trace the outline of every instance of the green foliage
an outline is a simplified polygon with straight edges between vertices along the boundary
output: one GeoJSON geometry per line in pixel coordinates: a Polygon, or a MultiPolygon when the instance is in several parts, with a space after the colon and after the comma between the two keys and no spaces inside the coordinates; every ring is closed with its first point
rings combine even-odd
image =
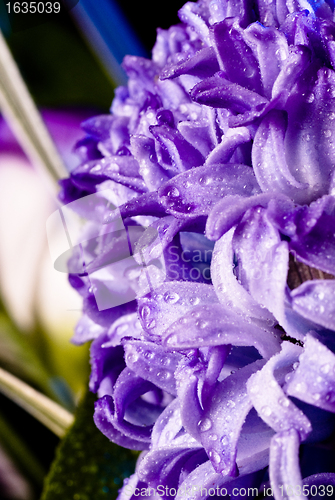
{"type": "Polygon", "coordinates": [[[7,41],[24,79],[38,107],[92,107],[107,111],[112,103],[114,85],[107,72],[99,63],[77,30],[68,14],[64,13],[52,17],[51,21],[35,26],[24,20],[27,16],[21,15],[21,22],[26,22],[25,29],[17,30],[8,37],[7,41]]]}
{"type": "Polygon", "coordinates": [[[96,396],[88,392],[77,411],[75,422],[59,446],[55,460],[47,477],[41,500],[114,500],[117,496],[118,491],[123,484],[123,480],[134,472],[135,464],[138,453],[133,451],[121,448],[109,441],[96,427],[93,421],[93,409],[96,396]]]}

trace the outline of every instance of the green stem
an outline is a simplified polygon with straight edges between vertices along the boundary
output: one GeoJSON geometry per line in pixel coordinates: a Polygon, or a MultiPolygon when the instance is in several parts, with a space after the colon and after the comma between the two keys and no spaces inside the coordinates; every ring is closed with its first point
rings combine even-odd
{"type": "Polygon", "coordinates": [[[67,176],[67,173],[61,158],[41,117],[27,88],[22,78],[18,68],[9,50],[5,40],[0,29],[0,105],[4,115],[10,124],[16,136],[18,141],[35,166],[41,170],[48,179],[55,192],[55,183],[59,178],[67,176]]]}
{"type": "Polygon", "coordinates": [[[0,391],[12,400],[18,404],[42,423],[58,436],[63,437],[67,430],[72,424],[74,420],[73,415],[62,407],[24,382],[1,368],[0,369],[0,391]]]}

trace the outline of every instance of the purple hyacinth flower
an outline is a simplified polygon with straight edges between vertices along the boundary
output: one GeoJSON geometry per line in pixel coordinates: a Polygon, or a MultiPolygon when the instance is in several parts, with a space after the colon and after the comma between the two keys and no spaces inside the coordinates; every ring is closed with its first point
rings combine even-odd
{"type": "Polygon", "coordinates": [[[179,13],[181,24],[158,32],[151,60],[128,56],[123,63],[129,78],[127,87],[117,88],[110,115],[91,118],[82,125],[87,135],[76,147],[82,161],[62,183],[61,200],[73,204],[88,221],[69,264],[71,283],[83,297],[84,311],[73,340],[77,343],[92,340],[90,389],[98,394],[94,417],[97,427],[111,440],[125,447],[142,450],[134,476],[125,482],[118,499],[145,497],[156,499],[240,498],[256,493],[282,499],[332,495],[335,484],[334,453],[330,440],[335,428],[335,284],[335,148],[335,72],[333,2],[296,1],[201,0],[186,3],[179,13]],[[134,291],[114,307],[101,306],[96,287],[106,290],[134,291]],[[329,448],[321,466],[313,457],[321,443],[329,448]],[[125,262],[125,241],[133,252],[134,264],[131,269],[125,262]],[[127,238],[110,230],[121,218],[127,238]]]}

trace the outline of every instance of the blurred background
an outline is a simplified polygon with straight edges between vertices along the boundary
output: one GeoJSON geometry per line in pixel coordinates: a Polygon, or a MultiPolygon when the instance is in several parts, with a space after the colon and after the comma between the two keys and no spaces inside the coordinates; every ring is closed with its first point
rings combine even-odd
{"type": "MultiPolygon", "coordinates": [[[[55,200],[21,149],[6,122],[0,116],[0,366],[28,383],[72,412],[84,391],[89,371],[88,346],[76,347],[69,343],[74,326],[81,314],[81,301],[68,285],[66,275],[54,271],[48,249],[45,226],[48,216],[57,208],[55,200]]],[[[156,27],[166,28],[178,22],[177,12],[184,2],[175,0],[164,3],[152,1],[66,0],[58,14],[13,14],[14,1],[0,0],[0,26],[23,77],[44,119],[69,171],[76,166],[77,160],[72,151],[73,145],[82,135],[79,122],[95,114],[108,113],[116,86],[126,83],[126,77],[120,65],[127,53],[150,58],[156,35],[156,27]]],[[[59,440],[55,435],[18,406],[0,393],[0,499],[23,500],[39,499],[44,477],[50,466],[59,440]]]]}

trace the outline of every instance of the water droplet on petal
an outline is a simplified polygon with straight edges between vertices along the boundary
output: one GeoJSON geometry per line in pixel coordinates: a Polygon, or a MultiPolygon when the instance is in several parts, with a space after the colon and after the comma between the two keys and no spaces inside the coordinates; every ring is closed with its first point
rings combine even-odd
{"type": "Polygon", "coordinates": [[[272,413],[272,411],[270,407],[268,406],[264,406],[263,408],[262,406],[261,412],[265,417],[270,416],[272,413]]]}
{"type": "Polygon", "coordinates": [[[198,423],[199,428],[201,432],[203,432],[207,431],[212,427],[212,423],[210,419],[208,418],[207,418],[200,420],[198,423]]]}
{"type": "Polygon", "coordinates": [[[220,455],[215,451],[213,451],[209,453],[210,457],[216,464],[220,463],[221,459],[220,455]]]}
{"type": "Polygon", "coordinates": [[[164,301],[167,303],[171,304],[175,304],[179,299],[180,298],[178,294],[174,292],[166,292],[164,295],[164,301]]]}
{"type": "Polygon", "coordinates": [[[283,397],[278,400],[278,401],[281,406],[288,407],[289,405],[289,399],[285,397],[283,397]]]}

